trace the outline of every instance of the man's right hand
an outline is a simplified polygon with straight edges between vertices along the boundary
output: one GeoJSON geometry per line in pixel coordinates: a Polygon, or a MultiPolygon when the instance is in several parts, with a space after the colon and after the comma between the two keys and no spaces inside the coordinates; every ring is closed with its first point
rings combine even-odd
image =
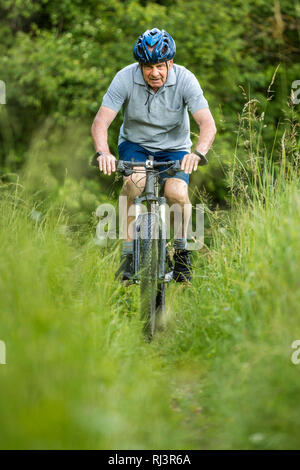
{"type": "Polygon", "coordinates": [[[99,169],[105,174],[111,175],[111,173],[116,171],[116,160],[115,156],[109,153],[103,151],[102,155],[97,158],[97,159],[99,163],[99,169]]]}

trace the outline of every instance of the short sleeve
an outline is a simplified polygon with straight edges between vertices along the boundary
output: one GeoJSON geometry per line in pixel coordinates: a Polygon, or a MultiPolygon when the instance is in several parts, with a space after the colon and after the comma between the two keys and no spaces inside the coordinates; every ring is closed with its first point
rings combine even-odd
{"type": "Polygon", "coordinates": [[[185,80],[185,86],[183,92],[183,98],[186,103],[191,114],[192,114],[201,109],[205,108],[209,108],[208,103],[204,96],[203,92],[199,83],[197,79],[193,73],[189,72],[185,80]]]}
{"type": "Polygon", "coordinates": [[[116,112],[120,110],[123,104],[127,97],[128,93],[125,78],[119,71],[115,76],[110,85],[102,100],[102,105],[111,109],[116,112]]]}

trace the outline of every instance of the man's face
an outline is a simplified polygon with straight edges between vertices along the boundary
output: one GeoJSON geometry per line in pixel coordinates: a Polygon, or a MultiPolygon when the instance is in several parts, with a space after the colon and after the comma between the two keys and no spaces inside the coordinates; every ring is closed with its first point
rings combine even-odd
{"type": "Polygon", "coordinates": [[[173,59],[168,62],[168,68],[165,62],[154,64],[146,64],[142,66],[142,72],[145,80],[148,85],[155,90],[159,89],[162,85],[166,82],[168,74],[168,69],[171,69],[173,65],[173,59]]]}

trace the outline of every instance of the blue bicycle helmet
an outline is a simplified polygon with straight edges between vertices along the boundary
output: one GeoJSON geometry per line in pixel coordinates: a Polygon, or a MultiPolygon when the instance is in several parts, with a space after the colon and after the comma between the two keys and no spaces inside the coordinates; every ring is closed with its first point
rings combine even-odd
{"type": "Polygon", "coordinates": [[[153,30],[148,30],[143,33],[138,39],[135,44],[133,51],[134,58],[139,62],[143,64],[146,63],[153,63],[164,62],[172,59],[175,55],[176,50],[176,46],[174,41],[172,37],[164,30],[160,30],[156,28],[151,29],[153,30]],[[151,54],[147,46],[151,47],[155,46],[151,54]]]}

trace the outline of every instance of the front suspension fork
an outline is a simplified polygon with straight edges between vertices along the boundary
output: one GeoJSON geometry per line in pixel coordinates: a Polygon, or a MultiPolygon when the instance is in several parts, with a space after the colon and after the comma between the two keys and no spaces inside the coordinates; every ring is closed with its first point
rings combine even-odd
{"type": "MultiPolygon", "coordinates": [[[[158,271],[158,277],[161,281],[165,279],[166,248],[167,231],[166,228],[166,197],[156,197],[154,202],[158,202],[159,207],[158,211],[159,217],[159,233],[160,235],[158,239],[159,256],[158,271]]],[[[137,280],[139,276],[140,264],[140,226],[142,214],[142,202],[146,200],[149,202],[146,198],[142,197],[137,197],[134,201],[135,214],[134,229],[134,269],[135,277],[137,280]]]]}

